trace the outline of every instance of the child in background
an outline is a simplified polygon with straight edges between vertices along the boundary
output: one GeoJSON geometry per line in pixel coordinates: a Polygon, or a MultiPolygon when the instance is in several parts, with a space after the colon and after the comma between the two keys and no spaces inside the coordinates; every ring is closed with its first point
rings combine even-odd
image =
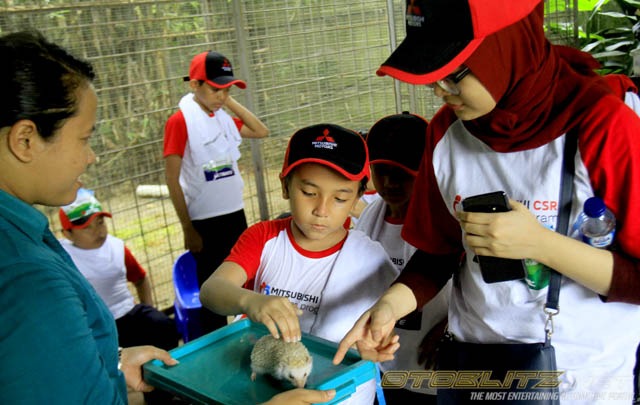
{"type": "MultiPolygon", "coordinates": [[[[65,238],[60,240],[61,245],[69,254],[74,263],[108,307],[115,320],[118,333],[118,343],[120,347],[127,347],[151,345],[167,350],[177,347],[179,343],[179,337],[174,320],[153,307],[151,285],[146,273],[122,240],[109,234],[104,217],[112,217],[110,213],[103,211],[102,206],[91,190],[80,188],[74,202],[59,209],[59,217],[65,238]],[[135,305],[133,296],[128,288],[128,282],[132,282],[137,290],[140,303],[135,305]]],[[[150,405],[159,405],[167,403],[179,404],[184,403],[169,392],[159,389],[144,393],[145,402],[150,405]]]]}
{"type": "MultiPolygon", "coordinates": [[[[350,214],[350,227],[355,228],[358,220],[364,209],[367,205],[380,198],[370,178],[367,185],[367,187],[362,196],[361,196],[352,210],[350,214]]],[[[357,133],[365,139],[366,139],[368,130],[357,130],[357,133]]]]}
{"type": "MultiPolygon", "coordinates": [[[[241,154],[239,148],[243,138],[262,138],[267,136],[269,131],[262,121],[230,95],[230,89],[234,85],[244,90],[246,83],[234,77],[231,62],[217,51],[201,52],[193,58],[190,65],[189,76],[184,78],[189,84],[191,92],[182,97],[179,103],[179,110],[170,116],[165,125],[164,150],[166,180],[172,202],[183,229],[185,248],[193,254],[197,265],[198,285],[202,284],[223,261],[240,235],[247,227],[243,198],[244,183],[238,165],[241,154]],[[233,116],[227,113],[226,108],[233,116]]],[[[203,333],[208,333],[226,324],[226,318],[215,315],[203,308],[200,317],[203,333]]]]}
{"type": "Polygon", "coordinates": [[[354,227],[357,225],[360,216],[365,208],[370,204],[380,198],[379,194],[377,192],[371,182],[369,181],[367,188],[361,197],[357,202],[350,214],[351,222],[351,226],[354,227]]]}
{"type": "MultiPolygon", "coordinates": [[[[361,231],[382,244],[400,272],[417,249],[402,239],[401,231],[425,145],[427,122],[423,117],[406,112],[385,117],[376,122],[368,133],[366,140],[370,155],[371,175],[374,186],[381,198],[369,204],[363,211],[355,228],[361,231]]],[[[425,365],[420,365],[418,359],[419,347],[424,336],[437,324],[447,317],[447,297],[449,285],[420,310],[413,312],[397,322],[395,330],[399,337],[400,348],[395,354],[395,359],[380,364],[381,371],[404,370],[423,370],[425,365]]],[[[414,388],[409,383],[402,389],[384,389],[385,398],[388,404],[427,403],[435,403],[435,390],[414,388]]]]}
{"type": "Polygon", "coordinates": [[[117,324],[119,345],[125,347],[144,345],[152,345],[168,350],[177,347],[179,339],[174,320],[152,306],[151,284],[145,272],[122,240],[109,234],[104,217],[112,217],[110,213],[103,211],[102,207],[91,191],[81,188],[75,201],[59,209],[59,216],[65,238],[60,240],[61,244],[70,255],[74,263],[107,305],[117,324]],[[128,282],[132,282],[136,288],[141,303],[135,304],[133,296],[128,288],[128,282]]]}
{"type": "MultiPolygon", "coordinates": [[[[289,200],[291,217],[257,223],[243,233],[225,261],[203,285],[200,296],[203,305],[222,315],[246,314],[253,321],[263,323],[275,337],[281,337],[287,341],[299,340],[302,331],[338,343],[356,320],[396,278],[398,272],[381,246],[359,231],[345,229],[345,221],[365,189],[369,174],[369,161],[365,141],[356,132],[331,124],[319,124],[300,129],[290,139],[280,176],[284,198],[289,200]]],[[[351,403],[372,404],[375,394],[375,379],[360,385],[351,399],[351,403]]],[[[393,341],[390,345],[394,351],[397,346],[393,341]]]]}

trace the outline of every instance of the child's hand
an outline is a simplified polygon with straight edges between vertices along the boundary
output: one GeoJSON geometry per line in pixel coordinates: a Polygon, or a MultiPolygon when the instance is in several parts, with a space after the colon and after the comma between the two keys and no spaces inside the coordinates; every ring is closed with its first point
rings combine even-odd
{"type": "Polygon", "coordinates": [[[198,253],[202,251],[203,245],[202,238],[195,228],[191,225],[183,228],[184,239],[185,249],[189,250],[194,253],[198,253]]]}
{"type": "Polygon", "coordinates": [[[392,308],[384,301],[378,301],[373,307],[362,315],[355,324],[342,340],[334,357],[333,364],[339,364],[343,359],[349,349],[355,345],[361,356],[365,359],[378,362],[392,360],[395,352],[399,348],[398,337],[394,332],[394,328],[396,321],[394,317],[392,308]]]}
{"type": "Polygon", "coordinates": [[[284,341],[291,342],[301,340],[301,334],[298,316],[303,313],[297,307],[286,298],[282,297],[269,296],[261,294],[253,294],[247,304],[246,315],[253,321],[261,323],[267,327],[274,338],[280,338],[279,331],[284,341]]]}

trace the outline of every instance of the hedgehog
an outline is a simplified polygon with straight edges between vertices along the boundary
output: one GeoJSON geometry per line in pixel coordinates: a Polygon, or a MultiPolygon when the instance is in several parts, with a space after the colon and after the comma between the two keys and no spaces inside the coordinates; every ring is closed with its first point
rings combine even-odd
{"type": "Polygon", "coordinates": [[[312,357],[307,349],[302,342],[286,342],[280,339],[276,339],[270,335],[265,335],[256,342],[251,353],[251,370],[252,368],[251,380],[254,382],[257,374],[268,374],[279,380],[286,380],[292,383],[295,387],[302,388],[305,386],[307,378],[311,372],[312,366],[312,357]]]}

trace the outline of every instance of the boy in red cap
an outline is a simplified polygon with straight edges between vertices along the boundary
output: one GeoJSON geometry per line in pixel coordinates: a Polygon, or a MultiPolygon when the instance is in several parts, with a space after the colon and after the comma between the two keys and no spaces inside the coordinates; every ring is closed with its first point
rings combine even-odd
{"type": "MultiPolygon", "coordinates": [[[[70,256],[76,266],[89,282],[108,307],[115,320],[118,332],[118,342],[120,347],[150,345],[169,350],[178,346],[179,337],[174,320],[155,308],[153,304],[151,285],[146,273],[122,240],[109,234],[104,217],[112,217],[110,213],[103,210],[102,206],[90,190],[80,188],[74,202],[59,209],[59,217],[65,239],[60,239],[60,243],[70,256]],[[134,283],[140,302],[136,304],[132,295],[128,288],[128,282],[134,283]]],[[[161,390],[143,394],[148,404],[155,404],[172,399],[173,395],[161,390]]]]}
{"type": "MultiPolygon", "coordinates": [[[[212,51],[197,54],[191,62],[189,76],[185,78],[192,90],[179,101],[179,111],[170,116],[165,126],[164,149],[166,179],[171,199],[183,229],[185,248],[192,252],[197,264],[198,281],[200,286],[228,254],[238,237],[247,226],[244,210],[243,193],[244,183],[237,163],[240,156],[239,147],[243,138],[262,138],[268,136],[268,129],[258,118],[229,94],[232,85],[245,89],[247,83],[234,77],[231,62],[222,54],[212,51]],[[232,112],[235,118],[228,114],[223,107],[232,112]]],[[[201,313],[202,330],[205,334],[226,324],[226,320],[204,309],[201,313]]]]}
{"type": "MultiPolygon", "coordinates": [[[[274,336],[289,341],[299,340],[303,331],[338,343],[362,312],[366,310],[394,280],[398,273],[383,248],[360,231],[349,231],[344,226],[351,210],[365,189],[369,174],[369,162],[365,140],[355,132],[333,124],[319,124],[300,129],[290,139],[280,176],[284,198],[289,200],[291,216],[283,219],[259,222],[244,232],[224,262],[204,284],[200,296],[203,305],[222,315],[246,314],[251,320],[264,324],[274,336]]],[[[351,399],[352,403],[372,403],[375,395],[375,380],[360,385],[351,399]]]]}
{"type": "MultiPolygon", "coordinates": [[[[449,331],[456,342],[488,344],[544,343],[546,315],[543,310],[549,288],[541,284],[535,289],[521,279],[488,284],[483,279],[475,255],[532,260],[561,274],[560,311],[554,318],[553,340],[560,377],[559,395],[563,403],[611,403],[614,396],[629,401],[633,395],[632,374],[640,328],[640,217],[634,213],[640,205],[640,148],[637,131],[640,120],[591,68],[598,66],[590,55],[571,48],[551,45],[543,33],[543,1],[502,1],[454,0],[435,2],[414,0],[407,7],[407,37],[377,72],[414,84],[429,84],[445,104],[429,123],[425,152],[401,236],[418,249],[394,286],[365,314],[342,342],[336,362],[347,348],[367,334],[383,338],[397,319],[428,302],[453,274],[454,281],[449,303],[449,331]],[[598,249],[554,231],[559,210],[564,144],[578,139],[569,225],[574,223],[587,197],[600,196],[618,220],[613,250],[598,249]],[[513,210],[506,213],[464,213],[460,203],[466,197],[498,190],[506,190],[513,210]],[[446,24],[447,35],[431,35],[446,24]]],[[[471,390],[442,390],[451,396],[471,390]]]]}

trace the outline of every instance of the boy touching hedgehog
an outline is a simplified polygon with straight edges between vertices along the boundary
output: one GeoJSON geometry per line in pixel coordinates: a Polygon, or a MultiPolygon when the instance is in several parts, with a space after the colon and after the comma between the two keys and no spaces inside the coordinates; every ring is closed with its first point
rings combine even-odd
{"type": "MultiPolygon", "coordinates": [[[[398,272],[381,245],[359,231],[349,231],[344,226],[350,212],[366,188],[369,172],[368,152],[364,140],[355,132],[333,124],[319,124],[300,129],[290,139],[280,177],[284,199],[289,200],[291,216],[287,218],[260,222],[252,226],[243,233],[227,258],[201,288],[200,299],[204,306],[222,315],[246,314],[253,321],[263,323],[275,338],[281,336],[286,341],[298,341],[302,331],[338,343],[361,314],[366,311],[395,279],[398,272]]],[[[357,403],[372,403],[375,395],[375,380],[359,386],[351,400],[357,403]]]]}

